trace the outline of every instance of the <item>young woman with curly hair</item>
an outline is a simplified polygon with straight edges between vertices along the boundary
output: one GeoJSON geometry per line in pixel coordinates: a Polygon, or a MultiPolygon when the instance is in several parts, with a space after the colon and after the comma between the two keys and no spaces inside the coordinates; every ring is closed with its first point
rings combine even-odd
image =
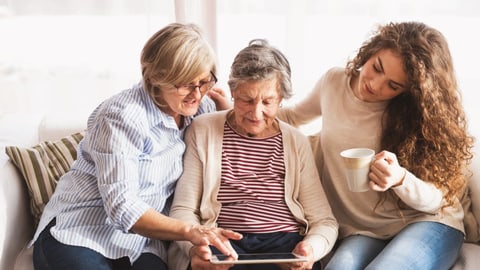
{"type": "Polygon", "coordinates": [[[282,110],[278,117],[294,125],[302,125],[322,115],[322,130],[313,146],[325,191],[340,226],[338,246],[325,269],[448,269],[454,264],[464,240],[465,231],[463,221],[464,214],[461,203],[466,187],[465,169],[472,157],[471,150],[474,141],[467,133],[467,121],[462,107],[451,56],[446,39],[439,31],[420,22],[402,22],[383,25],[363,44],[354,58],[348,62],[346,68],[332,68],[318,82],[309,96],[294,106],[282,110]],[[370,167],[370,189],[365,192],[352,192],[348,189],[340,155],[341,151],[353,147],[366,147],[374,149],[377,153],[370,167]]]}

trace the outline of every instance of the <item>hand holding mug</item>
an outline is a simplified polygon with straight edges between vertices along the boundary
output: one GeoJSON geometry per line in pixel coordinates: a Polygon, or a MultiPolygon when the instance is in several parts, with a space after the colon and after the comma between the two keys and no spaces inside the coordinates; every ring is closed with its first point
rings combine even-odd
{"type": "Polygon", "coordinates": [[[402,184],[406,174],[406,169],[400,166],[398,162],[397,158],[395,154],[387,151],[383,151],[375,155],[374,160],[370,167],[369,179],[370,177],[370,188],[375,191],[383,192],[393,187],[398,186],[402,184]]]}

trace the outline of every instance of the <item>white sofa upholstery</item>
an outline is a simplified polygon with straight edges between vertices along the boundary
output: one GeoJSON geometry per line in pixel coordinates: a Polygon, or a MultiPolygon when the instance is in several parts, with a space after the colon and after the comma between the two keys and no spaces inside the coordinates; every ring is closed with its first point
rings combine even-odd
{"type": "MultiPolygon", "coordinates": [[[[44,140],[56,140],[62,137],[84,129],[88,115],[79,115],[74,117],[62,114],[46,116],[14,114],[0,115],[0,270],[32,270],[32,249],[25,248],[32,236],[34,228],[29,206],[29,199],[27,189],[21,175],[9,160],[5,153],[4,147],[8,145],[25,146],[32,146],[44,140]]],[[[457,270],[468,269],[477,269],[480,265],[480,245],[466,243],[463,247],[459,258],[453,269],[457,270]]],[[[476,155],[471,167],[473,174],[470,184],[473,196],[472,201],[476,217],[480,222],[480,156],[480,147],[476,146],[476,155]]],[[[472,134],[480,139],[480,125],[476,130],[472,130],[472,134]]],[[[476,123],[473,118],[470,123],[476,123]]]]}
{"type": "Polygon", "coordinates": [[[59,115],[42,116],[30,114],[8,114],[4,115],[0,115],[0,270],[32,270],[33,266],[31,258],[32,254],[32,249],[24,249],[33,235],[33,219],[30,211],[29,198],[26,185],[21,175],[5,153],[4,147],[9,145],[24,146],[26,147],[35,145],[39,142],[47,140],[55,140],[78,131],[83,130],[86,126],[86,120],[88,115],[75,116],[58,114],[59,115]]]}

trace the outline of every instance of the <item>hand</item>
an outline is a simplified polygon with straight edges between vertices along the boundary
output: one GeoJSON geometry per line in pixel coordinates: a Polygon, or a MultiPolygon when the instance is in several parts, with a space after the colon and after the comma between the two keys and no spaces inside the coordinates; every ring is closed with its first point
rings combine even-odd
{"type": "Polygon", "coordinates": [[[305,241],[300,241],[296,246],[292,252],[298,255],[306,257],[309,260],[306,262],[294,262],[290,263],[278,264],[279,267],[283,270],[301,270],[312,269],[314,263],[313,250],[312,246],[305,241]]]}
{"type": "Polygon", "coordinates": [[[191,260],[190,261],[192,269],[193,270],[224,270],[228,269],[234,265],[232,264],[227,264],[217,265],[210,263],[211,251],[210,247],[206,245],[202,245],[204,246],[193,246],[190,250],[190,256],[191,260]]]}
{"type": "MultiPolygon", "coordinates": [[[[186,238],[195,245],[200,246],[206,246],[211,245],[216,247],[219,251],[228,256],[231,256],[238,259],[238,255],[231,245],[229,239],[238,240],[242,239],[242,235],[233,231],[220,228],[214,228],[197,225],[194,225],[186,234],[186,238]]],[[[210,260],[211,252],[200,257],[201,259],[206,260],[210,260]]]]}
{"type": "Polygon", "coordinates": [[[221,88],[217,88],[215,87],[213,88],[207,92],[207,94],[215,103],[216,107],[218,111],[232,108],[232,104],[231,103],[227,98],[225,93],[221,88]]]}
{"type": "Polygon", "coordinates": [[[374,160],[370,167],[369,179],[370,177],[370,188],[375,191],[383,192],[393,187],[398,186],[402,184],[406,174],[406,169],[400,166],[398,162],[397,158],[395,154],[387,151],[383,151],[375,155],[374,160]]]}

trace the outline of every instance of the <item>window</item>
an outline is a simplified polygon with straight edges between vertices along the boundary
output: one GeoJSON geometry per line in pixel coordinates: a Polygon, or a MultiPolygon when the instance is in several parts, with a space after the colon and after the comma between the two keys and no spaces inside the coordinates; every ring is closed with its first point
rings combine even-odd
{"type": "Polygon", "coordinates": [[[153,32],[174,21],[193,22],[200,24],[216,49],[219,61],[218,84],[226,90],[229,69],[234,56],[254,38],[266,38],[270,43],[283,51],[292,64],[292,76],[295,95],[286,105],[300,99],[310,90],[321,75],[331,66],[344,66],[348,58],[352,56],[376,24],[392,21],[413,20],[422,21],[442,31],[448,40],[455,63],[459,84],[464,96],[464,103],[468,113],[480,113],[480,108],[474,104],[476,88],[476,67],[480,60],[478,52],[480,40],[473,37],[480,27],[480,2],[473,0],[450,1],[446,0],[402,0],[394,1],[372,0],[252,0],[233,1],[229,0],[87,0],[83,1],[67,0],[0,0],[0,75],[0,113],[15,111],[50,112],[83,110],[89,112],[102,100],[140,80],[140,51],[147,39],[153,32]]]}
{"type": "MultiPolygon", "coordinates": [[[[293,103],[305,96],[324,72],[332,66],[345,66],[346,61],[355,54],[360,45],[377,24],[393,21],[403,21],[414,20],[421,21],[441,31],[447,39],[453,57],[460,89],[463,93],[463,103],[468,114],[480,114],[480,108],[475,103],[477,65],[480,61],[480,40],[473,37],[480,27],[480,2],[473,0],[450,1],[446,0],[427,0],[423,1],[411,0],[388,1],[376,0],[324,0],[320,1],[310,0],[245,0],[239,1],[217,0],[217,42],[220,65],[219,84],[222,85],[228,77],[229,67],[235,54],[253,38],[265,38],[284,52],[290,61],[292,68],[292,83],[296,94],[291,100],[283,103],[293,103]]],[[[312,127],[318,124],[313,122],[312,127]]]]}
{"type": "Polygon", "coordinates": [[[5,112],[24,111],[43,113],[53,113],[75,111],[91,112],[101,100],[121,90],[129,87],[140,80],[140,52],[148,37],[160,28],[174,20],[174,1],[136,0],[41,0],[37,1],[21,0],[10,1],[4,0],[0,2],[0,34],[2,38],[0,45],[0,97],[0,114],[5,112]]]}

